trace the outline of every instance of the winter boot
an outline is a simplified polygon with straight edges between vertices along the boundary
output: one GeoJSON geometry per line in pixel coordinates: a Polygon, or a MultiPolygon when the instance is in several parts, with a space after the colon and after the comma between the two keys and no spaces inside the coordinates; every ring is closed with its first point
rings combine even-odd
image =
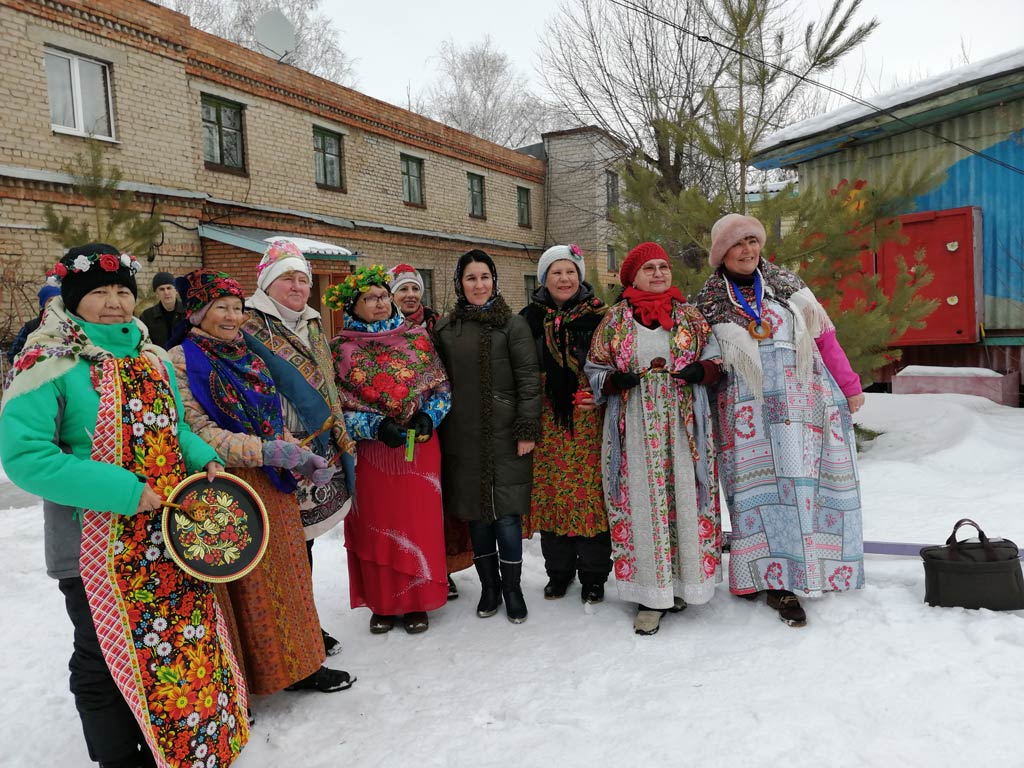
{"type": "Polygon", "coordinates": [[[501,577],[502,593],[505,602],[507,617],[510,622],[517,624],[525,622],[527,618],[527,608],[521,588],[521,581],[522,561],[511,562],[501,560],[501,577]]]}
{"type": "Polygon", "coordinates": [[[597,604],[603,602],[604,598],[604,583],[582,583],[581,598],[582,602],[588,604],[597,604]]]}
{"type": "Polygon", "coordinates": [[[559,599],[565,596],[568,588],[574,579],[573,574],[553,573],[549,573],[549,580],[543,591],[544,598],[550,600],[559,599]]]}
{"type": "Polygon", "coordinates": [[[489,617],[494,615],[502,601],[502,597],[497,552],[473,558],[474,564],[481,582],[481,596],[477,608],[477,615],[481,618],[489,617]]]}
{"type": "Polygon", "coordinates": [[[802,627],[806,625],[806,615],[796,596],[788,590],[767,590],[767,603],[770,608],[777,610],[781,621],[791,627],[802,627]]]}

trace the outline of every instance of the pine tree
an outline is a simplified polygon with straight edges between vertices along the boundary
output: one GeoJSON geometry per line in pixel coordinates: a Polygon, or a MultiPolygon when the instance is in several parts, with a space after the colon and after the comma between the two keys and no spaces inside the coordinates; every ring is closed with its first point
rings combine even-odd
{"type": "Polygon", "coordinates": [[[73,176],[73,189],[89,202],[92,221],[60,215],[49,205],[44,207],[45,228],[65,249],[90,242],[104,242],[130,253],[146,255],[151,262],[155,254],[153,247],[162,241],[161,212],[157,205],[148,214],[137,209],[133,192],[118,189],[123,176],[118,166],[104,162],[104,147],[98,140],[91,139],[88,146],[88,157],[76,153],[72,162],[64,166],[64,171],[73,176]]]}
{"type": "MultiPolygon", "coordinates": [[[[918,174],[897,170],[873,182],[840,180],[832,190],[795,192],[791,184],[776,194],[748,205],[749,213],[764,222],[769,237],[762,256],[798,273],[828,311],[852,366],[867,383],[874,371],[899,357],[899,350],[887,346],[910,328],[921,328],[937,304],[918,295],[933,277],[923,263],[925,253],[915,253],[911,265],[898,258],[893,288],[887,294],[872,262],[888,243],[905,243],[896,214],[912,209],[912,200],[937,183],[934,172],[918,174]]],[[[658,183],[657,173],[632,165],[623,176],[626,202],[615,215],[623,248],[649,239],[662,244],[674,259],[674,283],[691,299],[711,272],[707,262],[711,226],[728,211],[723,194],[710,201],[699,190],[665,191],[658,183]]]]}

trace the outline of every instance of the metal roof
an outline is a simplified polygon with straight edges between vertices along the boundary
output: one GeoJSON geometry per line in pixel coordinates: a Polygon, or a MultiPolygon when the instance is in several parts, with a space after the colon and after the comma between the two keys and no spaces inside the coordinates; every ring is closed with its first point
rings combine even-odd
{"type": "Polygon", "coordinates": [[[306,256],[321,259],[344,261],[356,261],[357,254],[351,250],[342,246],[310,239],[303,236],[291,233],[245,227],[201,224],[198,230],[199,236],[258,253],[264,253],[269,243],[279,239],[286,239],[295,243],[306,256]]]}
{"type": "Polygon", "coordinates": [[[757,150],[753,165],[760,169],[789,167],[851,147],[865,144],[981,110],[996,104],[1024,98],[1024,47],[976,63],[954,69],[901,88],[866,99],[871,105],[852,103],[826,114],[791,125],[766,138],[757,150]]]}

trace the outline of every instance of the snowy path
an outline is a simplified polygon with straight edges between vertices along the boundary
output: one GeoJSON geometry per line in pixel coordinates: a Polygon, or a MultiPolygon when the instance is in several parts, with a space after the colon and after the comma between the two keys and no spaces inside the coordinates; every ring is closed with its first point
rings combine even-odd
{"type": "MultiPolygon", "coordinates": [[[[923,603],[923,570],[918,558],[868,557],[866,590],[807,602],[808,628],[796,630],[783,626],[768,608],[731,597],[723,584],[712,603],[666,617],[659,635],[645,639],[632,634],[632,608],[616,600],[612,584],[605,604],[584,608],[576,585],[561,602],[539,597],[545,581],[538,540],[527,542],[523,580],[531,618],[518,628],[498,617],[481,621],[472,613],[479,590],[470,571],[455,575],[464,596],[434,614],[427,635],[369,635],[367,610],[349,611],[341,531],[336,530],[317,543],[315,585],[323,625],[342,640],[346,651],[330,661],[358,675],[354,689],[333,695],[285,693],[256,702],[258,721],[238,768],[346,766],[515,766],[694,765],[710,762],[730,766],[883,766],[1024,765],[1019,742],[1020,707],[1016,681],[1024,668],[1024,614],[927,608],[923,603]]],[[[974,516],[989,532],[1024,544],[1024,472],[1024,410],[1003,408],[969,396],[871,396],[857,421],[884,433],[861,456],[866,538],[939,543],[960,516],[974,516]]],[[[43,571],[40,507],[4,510],[0,541],[8,575],[0,583],[2,666],[0,670],[0,766],[89,765],[66,681],[70,631],[59,592],[43,571]]]]}

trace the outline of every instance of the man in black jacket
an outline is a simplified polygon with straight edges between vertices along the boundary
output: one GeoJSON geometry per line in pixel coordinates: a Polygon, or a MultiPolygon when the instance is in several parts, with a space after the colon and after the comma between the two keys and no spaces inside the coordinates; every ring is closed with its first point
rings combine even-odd
{"type": "Polygon", "coordinates": [[[141,315],[141,319],[148,328],[153,343],[165,348],[172,334],[174,327],[185,318],[184,308],[174,285],[174,276],[168,272],[158,272],[153,278],[152,287],[158,298],[158,303],[144,311],[141,315]]]}
{"type": "Polygon", "coordinates": [[[46,282],[39,291],[38,295],[40,311],[39,315],[24,324],[7,351],[8,363],[13,364],[15,357],[20,353],[24,346],[28,335],[39,327],[44,309],[51,298],[60,294],[60,287],[46,282]]]}

